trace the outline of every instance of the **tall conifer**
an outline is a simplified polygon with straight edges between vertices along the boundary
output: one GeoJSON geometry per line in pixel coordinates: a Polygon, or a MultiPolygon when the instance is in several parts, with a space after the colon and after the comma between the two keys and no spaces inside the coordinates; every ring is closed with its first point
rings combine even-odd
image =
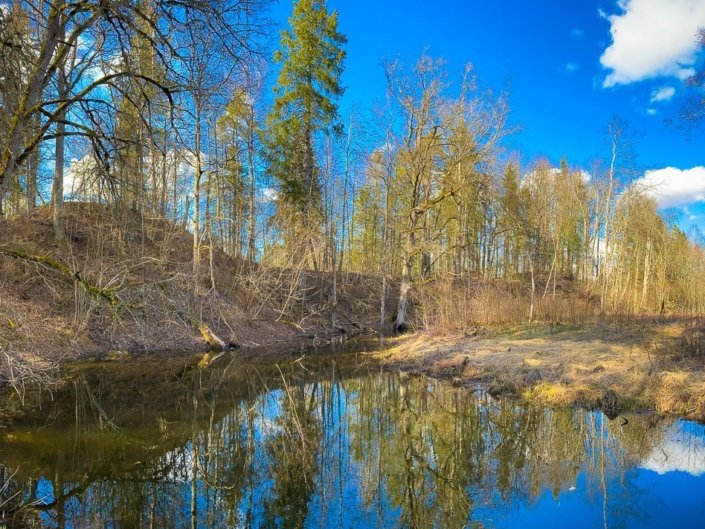
{"type": "Polygon", "coordinates": [[[274,105],[267,119],[267,147],[270,173],[281,183],[281,194],[278,201],[279,225],[287,229],[300,229],[309,233],[320,225],[321,207],[321,193],[316,153],[316,139],[323,133],[339,133],[337,100],[344,90],[340,83],[345,53],[342,47],[346,42],[345,36],[338,31],[338,13],[328,11],[325,0],[298,0],[290,20],[290,29],[282,32],[280,50],[275,53],[275,59],[282,67],[276,84],[274,105]]]}

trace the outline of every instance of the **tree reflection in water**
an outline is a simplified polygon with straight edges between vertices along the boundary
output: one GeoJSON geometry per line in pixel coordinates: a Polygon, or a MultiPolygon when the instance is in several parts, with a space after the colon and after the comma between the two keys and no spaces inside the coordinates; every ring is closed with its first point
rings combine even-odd
{"type": "Polygon", "coordinates": [[[522,526],[543,526],[547,520],[560,520],[574,527],[646,527],[659,521],[660,488],[688,485],[687,494],[699,501],[705,500],[705,447],[703,426],[639,415],[609,420],[602,413],[570,409],[550,410],[515,401],[493,399],[484,392],[455,388],[426,378],[376,372],[343,377],[334,361],[314,367],[295,363],[269,374],[251,372],[237,379],[222,372],[198,373],[155,390],[179,396],[157,406],[138,397],[125,408],[114,402],[107,379],[77,379],[72,391],[57,399],[47,424],[16,426],[4,433],[0,443],[3,484],[1,510],[9,523],[51,527],[181,528],[428,527],[449,528],[510,526],[521,520],[522,526]],[[643,486],[649,478],[658,486],[643,486]]]}

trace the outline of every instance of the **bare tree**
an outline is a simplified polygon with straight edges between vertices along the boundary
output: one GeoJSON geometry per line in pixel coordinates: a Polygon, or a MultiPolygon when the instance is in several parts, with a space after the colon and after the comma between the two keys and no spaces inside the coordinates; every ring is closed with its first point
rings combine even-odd
{"type": "Polygon", "coordinates": [[[4,184],[24,161],[36,150],[41,142],[53,139],[57,136],[87,136],[94,145],[99,160],[106,160],[112,137],[107,130],[96,126],[100,121],[96,114],[102,112],[117,113],[111,101],[101,95],[101,88],[121,91],[124,79],[138,79],[162,92],[171,101],[175,86],[144,73],[130,61],[130,41],[137,34],[150,43],[157,59],[166,71],[173,71],[182,51],[173,46],[173,36],[187,32],[194,17],[198,15],[206,26],[204,30],[214,39],[218,39],[234,57],[244,58],[254,51],[253,36],[263,31],[260,13],[265,0],[219,0],[175,2],[168,0],[155,0],[147,3],[135,2],[112,3],[54,0],[49,2],[23,2],[21,7],[30,21],[31,37],[22,41],[23,55],[26,59],[26,75],[14,94],[17,101],[7,117],[7,129],[0,141],[0,187],[4,184]],[[76,67],[63,93],[50,94],[50,86],[71,55],[77,55],[76,67]],[[32,128],[36,115],[41,116],[41,126],[32,128]]]}
{"type": "MultiPolygon", "coordinates": [[[[439,236],[438,224],[429,225],[429,214],[458,192],[486,163],[496,143],[505,133],[507,107],[504,100],[493,101],[472,94],[473,88],[468,68],[458,97],[454,100],[444,97],[445,81],[442,62],[423,55],[411,75],[405,74],[397,62],[386,66],[389,94],[398,109],[398,123],[392,139],[397,158],[397,175],[395,181],[404,192],[405,216],[399,228],[403,236],[401,281],[394,329],[402,332],[406,327],[410,293],[413,283],[413,269],[417,258],[424,249],[419,238],[427,245],[439,236]]],[[[430,260],[422,266],[428,268],[430,260]]]]}

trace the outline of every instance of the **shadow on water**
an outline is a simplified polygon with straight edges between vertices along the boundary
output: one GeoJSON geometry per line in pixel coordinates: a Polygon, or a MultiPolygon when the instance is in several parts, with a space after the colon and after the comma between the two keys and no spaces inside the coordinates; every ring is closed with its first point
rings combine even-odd
{"type": "Polygon", "coordinates": [[[425,378],[382,372],[363,355],[333,356],[306,354],[277,365],[238,364],[236,356],[224,358],[205,369],[190,369],[163,361],[105,363],[82,368],[55,398],[0,433],[0,510],[7,526],[28,527],[202,528],[405,527],[414,528],[511,527],[701,527],[705,516],[705,429],[698,424],[631,415],[610,420],[600,413],[573,409],[551,410],[508,400],[497,400],[480,391],[458,388],[425,378]]]}

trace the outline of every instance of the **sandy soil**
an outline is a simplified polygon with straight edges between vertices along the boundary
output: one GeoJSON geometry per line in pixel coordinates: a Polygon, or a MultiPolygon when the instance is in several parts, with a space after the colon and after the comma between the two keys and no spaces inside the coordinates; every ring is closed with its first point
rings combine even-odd
{"type": "Polygon", "coordinates": [[[656,323],[652,321],[641,325],[619,326],[597,326],[585,328],[565,328],[541,326],[515,329],[489,336],[467,334],[439,337],[420,334],[411,336],[403,343],[376,355],[387,367],[447,379],[458,385],[486,384],[493,393],[517,395],[551,405],[580,405],[591,408],[597,407],[614,414],[628,410],[646,409],[705,421],[705,373],[703,360],[682,355],[680,340],[682,328],[678,323],[656,323]]]}

